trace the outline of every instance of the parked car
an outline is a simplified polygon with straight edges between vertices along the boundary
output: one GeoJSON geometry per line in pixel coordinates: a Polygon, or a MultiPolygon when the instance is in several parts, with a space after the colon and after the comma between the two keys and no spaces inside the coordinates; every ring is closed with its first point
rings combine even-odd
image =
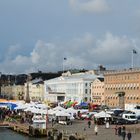
{"type": "Polygon", "coordinates": [[[124,112],[124,110],[120,110],[122,109],[118,110],[114,110],[114,114],[115,116],[119,116],[120,114],[124,112]]]}
{"type": "Polygon", "coordinates": [[[105,111],[109,114],[115,116],[120,116],[118,115],[124,112],[124,110],[117,108],[116,109],[112,109],[105,111]]]}
{"type": "Polygon", "coordinates": [[[134,124],[138,123],[138,118],[137,120],[136,114],[129,113],[125,113],[122,115],[122,119],[123,118],[128,121],[132,124],[134,124]]]}
{"type": "Polygon", "coordinates": [[[122,118],[118,118],[120,119],[115,119],[114,122],[114,124],[122,125],[126,124],[130,124],[129,121],[126,120],[122,118]]]}
{"type": "Polygon", "coordinates": [[[127,120],[123,118],[117,118],[115,119],[114,119],[112,123],[115,124],[123,125],[130,124],[138,123],[138,121],[134,122],[127,120]]]}

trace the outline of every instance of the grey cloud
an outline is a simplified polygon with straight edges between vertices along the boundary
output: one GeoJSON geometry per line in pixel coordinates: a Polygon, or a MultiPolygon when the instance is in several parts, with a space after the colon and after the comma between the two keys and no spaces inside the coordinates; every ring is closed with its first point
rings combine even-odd
{"type": "Polygon", "coordinates": [[[6,53],[6,59],[11,59],[13,57],[15,57],[13,56],[20,52],[21,48],[22,47],[18,44],[15,45],[13,45],[9,46],[9,47],[6,53]]]}
{"type": "Polygon", "coordinates": [[[114,64],[129,63],[129,59],[131,58],[131,54],[134,44],[132,44],[132,41],[128,39],[129,38],[123,36],[123,37],[114,36],[110,33],[107,33],[104,39],[100,40],[97,41],[97,47],[94,51],[93,49],[94,58],[96,59],[97,63],[110,64],[114,64]]]}
{"type": "Polygon", "coordinates": [[[83,2],[79,0],[69,0],[69,2],[72,8],[76,11],[91,13],[102,13],[106,12],[110,10],[108,3],[107,4],[106,0],[88,0],[83,2]]]}
{"type": "Polygon", "coordinates": [[[0,65],[3,69],[3,71],[18,72],[29,72],[37,70],[48,71],[48,72],[62,70],[62,65],[64,56],[68,58],[67,59],[64,63],[65,69],[74,68],[79,68],[92,69],[96,66],[100,64],[107,65],[123,65],[129,63],[131,63],[131,54],[132,50],[135,45],[133,41],[125,36],[114,36],[114,35],[110,33],[106,33],[103,38],[99,39],[96,39],[92,34],[88,33],[86,33],[86,34],[80,37],[71,40],[67,42],[51,43],[47,43],[44,41],[39,40],[30,54],[30,56],[26,56],[18,55],[13,59],[9,60],[6,60],[2,63],[0,65]]]}

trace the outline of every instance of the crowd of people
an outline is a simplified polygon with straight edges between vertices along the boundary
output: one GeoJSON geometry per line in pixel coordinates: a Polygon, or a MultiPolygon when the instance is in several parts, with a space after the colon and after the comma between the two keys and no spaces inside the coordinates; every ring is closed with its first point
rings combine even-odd
{"type": "Polygon", "coordinates": [[[18,113],[15,111],[11,111],[10,109],[1,107],[0,110],[0,120],[3,121],[7,116],[10,117],[14,116],[18,113]]]}
{"type": "Polygon", "coordinates": [[[0,121],[5,121],[3,120],[8,121],[19,121],[21,123],[27,123],[31,124],[32,122],[32,120],[33,114],[24,112],[21,112],[17,110],[10,110],[9,108],[5,108],[3,107],[1,108],[0,109],[0,121]]]}
{"type": "MultiPolygon", "coordinates": [[[[0,121],[2,121],[6,119],[7,117],[11,118],[10,117],[12,118],[14,116],[18,116],[16,115],[20,116],[21,120],[20,118],[21,122],[19,123],[24,123],[29,122],[30,124],[32,120],[31,119],[33,116],[31,114],[24,112],[25,113],[21,114],[22,113],[15,110],[11,110],[7,108],[0,108],[0,121]]],[[[122,137],[123,140],[125,140],[127,138],[129,140],[133,139],[132,138],[132,134],[130,130],[126,130],[126,127],[123,125],[116,125],[114,129],[115,129],[115,135],[119,136],[117,137],[122,137]]],[[[97,120],[94,117],[93,123],[94,121],[94,132],[92,132],[96,135],[98,135],[99,128],[98,125],[99,125],[97,120]]],[[[87,123],[87,127],[90,128],[91,128],[92,122],[92,120],[88,120],[87,123]]],[[[54,119],[52,119],[52,127],[55,124],[54,119]]],[[[86,128],[83,129],[86,130],[86,128]]]]}
{"type": "Polygon", "coordinates": [[[132,136],[132,134],[130,130],[127,132],[126,133],[126,128],[123,124],[123,126],[117,126],[116,124],[115,129],[115,135],[119,135],[118,136],[123,138],[123,140],[125,140],[126,136],[128,140],[131,140],[132,136]]]}
{"type": "MultiPolygon", "coordinates": [[[[132,138],[132,134],[130,130],[126,130],[126,129],[125,125],[116,125],[115,128],[115,135],[119,135],[117,136],[122,137],[123,140],[126,140],[127,137],[127,140],[131,140],[132,138]]],[[[96,122],[95,124],[96,120],[94,123],[94,131],[95,135],[98,135],[98,125],[96,122]]],[[[91,128],[91,124],[92,124],[90,120],[87,122],[88,129],[89,128],[91,128]]],[[[84,130],[86,130],[85,127],[84,130]]]]}

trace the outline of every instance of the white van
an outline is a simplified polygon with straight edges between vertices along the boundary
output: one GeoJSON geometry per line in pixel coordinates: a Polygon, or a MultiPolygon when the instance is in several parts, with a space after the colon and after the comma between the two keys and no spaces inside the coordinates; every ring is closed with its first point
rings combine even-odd
{"type": "Polygon", "coordinates": [[[127,110],[132,111],[136,113],[136,117],[139,118],[140,118],[140,104],[125,104],[125,110],[127,110]]]}
{"type": "Polygon", "coordinates": [[[122,114],[122,118],[123,118],[128,121],[132,123],[138,123],[138,118],[137,120],[136,114],[129,113],[127,114],[123,113],[125,114],[122,114]]]}

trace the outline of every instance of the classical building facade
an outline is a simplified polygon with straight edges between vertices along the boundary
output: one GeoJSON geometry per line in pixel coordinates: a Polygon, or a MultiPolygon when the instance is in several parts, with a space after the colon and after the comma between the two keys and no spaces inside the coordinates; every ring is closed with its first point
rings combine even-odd
{"type": "Polygon", "coordinates": [[[3,85],[1,88],[1,92],[3,97],[8,99],[23,100],[24,98],[25,93],[24,90],[24,85],[3,85]]]}
{"type": "Polygon", "coordinates": [[[111,107],[115,107],[120,106],[120,103],[124,104],[127,103],[140,104],[140,69],[130,69],[126,70],[123,70],[111,72],[108,72],[104,74],[105,82],[105,104],[111,106],[111,107]]]}
{"type": "Polygon", "coordinates": [[[66,73],[61,76],[60,77],[45,81],[45,84],[44,82],[46,100],[53,102],[63,101],[67,101],[69,100],[81,102],[82,101],[91,101],[91,84],[97,77],[97,75],[92,71],[87,72],[74,74],[72,74],[69,72],[66,73]]]}
{"type": "Polygon", "coordinates": [[[25,85],[14,85],[13,84],[12,89],[13,98],[17,100],[23,100],[25,95],[24,86],[25,85]]]}
{"type": "MultiPolygon", "coordinates": [[[[44,101],[44,83],[42,79],[37,79],[30,81],[26,82],[24,87],[25,95],[26,96],[27,96],[27,92],[29,92],[29,97],[31,101],[44,101]],[[30,91],[27,91],[28,90],[30,91]]],[[[26,98],[25,96],[24,99],[26,98]]]]}
{"type": "Polygon", "coordinates": [[[1,94],[3,98],[9,99],[13,99],[13,93],[12,86],[10,85],[2,85],[1,88],[1,94]]]}
{"type": "Polygon", "coordinates": [[[91,85],[91,98],[93,103],[96,104],[101,105],[105,105],[105,97],[104,93],[105,89],[104,82],[104,78],[98,78],[94,80],[91,85]]]}

